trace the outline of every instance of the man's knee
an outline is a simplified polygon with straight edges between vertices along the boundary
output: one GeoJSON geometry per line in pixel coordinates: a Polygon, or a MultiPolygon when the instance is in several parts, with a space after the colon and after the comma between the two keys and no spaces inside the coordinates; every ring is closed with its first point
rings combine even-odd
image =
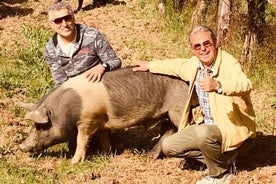
{"type": "Polygon", "coordinates": [[[216,143],[221,141],[221,134],[218,128],[214,126],[210,125],[206,126],[199,126],[198,129],[196,136],[197,143],[199,146],[200,147],[205,146],[210,144],[214,144],[216,141],[216,143]]]}
{"type": "Polygon", "coordinates": [[[172,146],[170,145],[172,145],[170,140],[167,138],[165,138],[162,142],[162,146],[161,144],[162,148],[162,152],[167,156],[171,156],[172,150],[172,146]]]}

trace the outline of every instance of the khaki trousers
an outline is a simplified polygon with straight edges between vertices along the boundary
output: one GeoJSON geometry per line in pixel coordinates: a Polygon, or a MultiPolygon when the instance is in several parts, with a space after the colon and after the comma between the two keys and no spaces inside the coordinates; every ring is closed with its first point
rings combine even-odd
{"type": "Polygon", "coordinates": [[[207,165],[208,170],[208,174],[213,177],[219,176],[228,170],[230,165],[233,160],[237,157],[239,149],[223,153],[221,153],[221,147],[222,137],[220,131],[216,125],[207,125],[203,124],[199,125],[195,124],[197,125],[192,125],[164,139],[162,143],[162,150],[165,155],[171,157],[177,157],[190,158],[195,159],[207,165]]]}

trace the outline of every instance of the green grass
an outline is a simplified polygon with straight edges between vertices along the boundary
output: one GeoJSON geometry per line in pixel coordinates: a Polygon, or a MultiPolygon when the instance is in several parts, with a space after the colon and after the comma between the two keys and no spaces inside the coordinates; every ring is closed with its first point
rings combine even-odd
{"type": "Polygon", "coordinates": [[[47,182],[48,183],[55,183],[55,175],[49,174],[49,172],[47,171],[39,171],[35,168],[32,166],[23,166],[21,165],[19,166],[9,162],[4,161],[0,161],[0,167],[1,171],[0,172],[1,176],[0,179],[0,183],[10,184],[15,183],[29,184],[30,183],[45,183],[46,180],[47,182]]]}
{"type": "Polygon", "coordinates": [[[0,83],[1,89],[5,92],[6,96],[11,97],[15,93],[20,93],[29,97],[38,98],[45,94],[51,87],[52,83],[51,75],[43,55],[45,45],[49,39],[51,34],[49,30],[40,27],[33,26],[25,28],[22,34],[25,38],[27,42],[26,46],[19,45],[19,43],[15,43],[18,47],[19,52],[12,61],[4,56],[1,57],[0,72],[1,79],[0,83]]]}
{"type": "Polygon", "coordinates": [[[40,183],[62,183],[66,184],[66,183],[70,182],[70,178],[74,179],[83,176],[80,178],[89,177],[86,179],[90,180],[93,172],[97,172],[109,159],[113,155],[88,155],[88,156],[85,162],[81,162],[77,164],[72,165],[69,158],[66,155],[68,150],[67,145],[64,143],[50,147],[37,155],[33,154],[34,155],[30,154],[29,158],[23,160],[21,156],[14,155],[17,157],[11,159],[7,158],[13,153],[8,148],[4,147],[0,147],[0,183],[11,184],[19,183],[23,184],[40,183]],[[4,152],[5,157],[1,157],[4,152]],[[33,161],[28,162],[30,158],[33,161]]]}
{"type": "Polygon", "coordinates": [[[43,183],[47,184],[56,183],[68,183],[72,177],[72,179],[78,176],[82,176],[89,177],[93,170],[95,171],[104,164],[108,158],[105,156],[95,156],[87,161],[75,165],[71,165],[68,159],[64,158],[60,158],[56,159],[50,158],[51,162],[47,157],[38,159],[33,159],[32,163],[26,163],[22,165],[22,161],[16,162],[10,162],[6,159],[0,160],[0,183],[11,184],[20,183],[20,184],[43,183]],[[52,162],[56,162],[54,164],[55,166],[51,165],[52,162]],[[45,162],[47,159],[47,163],[45,162]]]}

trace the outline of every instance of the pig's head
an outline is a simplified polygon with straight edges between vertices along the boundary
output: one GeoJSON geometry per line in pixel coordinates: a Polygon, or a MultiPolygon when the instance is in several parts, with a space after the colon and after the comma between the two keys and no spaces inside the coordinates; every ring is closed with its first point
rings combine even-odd
{"type": "MultiPolygon", "coordinates": [[[[64,142],[72,143],[72,149],[74,149],[74,141],[76,141],[77,129],[76,124],[79,120],[80,115],[82,107],[82,101],[79,95],[71,88],[66,88],[58,87],[53,90],[40,100],[39,104],[31,107],[27,109],[32,110],[25,115],[25,119],[28,119],[34,122],[34,123],[28,136],[23,143],[16,148],[26,152],[28,151],[33,152],[39,152],[53,145],[64,142]]],[[[26,105],[23,106],[26,107],[26,105]]],[[[70,150],[70,144],[69,147],[70,150]]]]}
{"type": "Polygon", "coordinates": [[[19,145],[19,149],[22,151],[27,152],[27,151],[34,152],[39,152],[48,147],[57,143],[62,142],[62,137],[60,136],[60,132],[58,128],[54,126],[51,120],[50,110],[49,112],[45,107],[39,107],[39,108],[30,112],[26,114],[25,118],[31,120],[35,123],[32,127],[28,137],[25,139],[23,143],[19,145]]]}

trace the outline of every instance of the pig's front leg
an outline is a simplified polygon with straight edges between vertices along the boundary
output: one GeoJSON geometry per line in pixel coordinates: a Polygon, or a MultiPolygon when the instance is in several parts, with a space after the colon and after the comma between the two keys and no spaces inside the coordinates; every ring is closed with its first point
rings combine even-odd
{"type": "Polygon", "coordinates": [[[75,153],[71,161],[72,164],[75,164],[81,161],[84,161],[86,154],[87,146],[89,142],[90,137],[95,133],[97,129],[95,128],[89,127],[88,123],[80,123],[78,126],[77,143],[77,145],[75,153]]]}
{"type": "Polygon", "coordinates": [[[104,153],[109,153],[110,150],[111,152],[111,146],[110,137],[111,131],[107,129],[106,130],[102,130],[98,132],[97,133],[97,138],[100,142],[101,148],[101,152],[104,153]]]}

